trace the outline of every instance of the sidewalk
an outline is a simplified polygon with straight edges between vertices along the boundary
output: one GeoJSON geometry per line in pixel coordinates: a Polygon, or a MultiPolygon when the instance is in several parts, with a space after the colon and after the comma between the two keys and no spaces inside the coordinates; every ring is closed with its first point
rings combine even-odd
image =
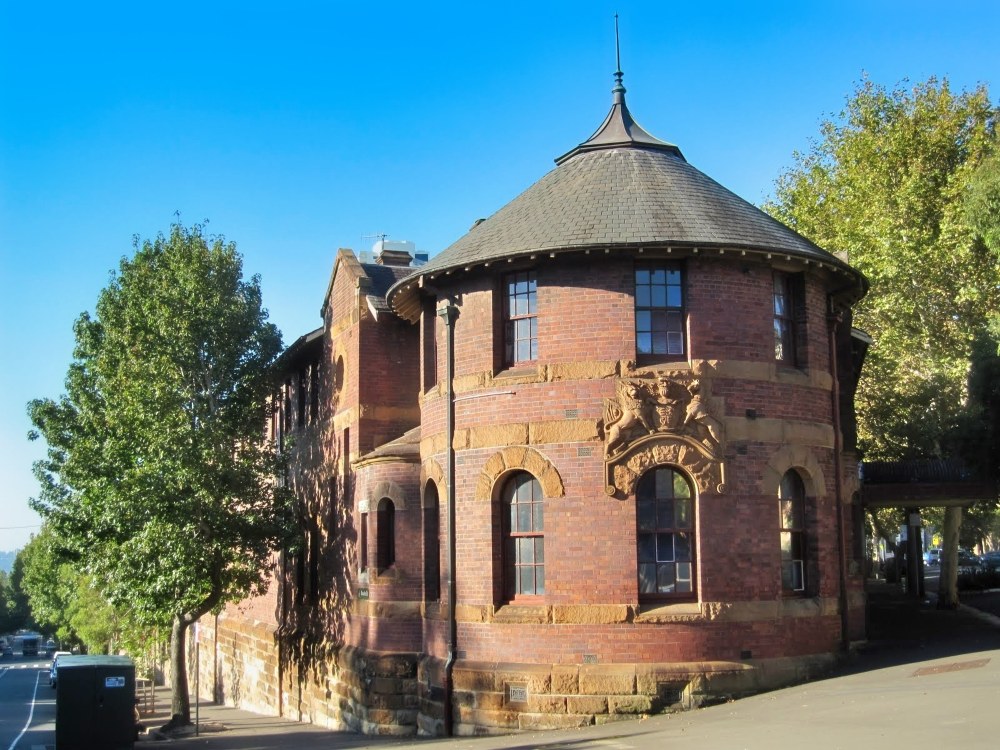
{"type": "MultiPolygon", "coordinates": [[[[201,706],[201,735],[159,742],[143,739],[135,748],[243,750],[373,748],[412,750],[445,744],[448,750],[576,750],[599,747],[605,750],[719,749],[736,748],[832,750],[876,742],[876,748],[916,750],[947,747],[975,750],[1000,746],[1000,618],[988,611],[1000,612],[1000,592],[963,596],[963,601],[978,604],[979,610],[964,604],[957,612],[939,611],[930,603],[906,599],[890,589],[870,593],[869,640],[837,673],[829,678],[728,703],[692,711],[578,729],[495,737],[438,739],[371,737],[331,731],[274,717],[266,717],[227,707],[201,706]]],[[[158,689],[156,715],[142,719],[147,726],[161,726],[168,719],[169,691],[158,689]]]]}

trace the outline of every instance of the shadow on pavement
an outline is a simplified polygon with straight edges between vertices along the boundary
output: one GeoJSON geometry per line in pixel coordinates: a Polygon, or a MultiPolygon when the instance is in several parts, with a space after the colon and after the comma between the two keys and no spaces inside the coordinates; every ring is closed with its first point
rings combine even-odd
{"type": "MultiPolygon", "coordinates": [[[[874,585],[869,591],[868,637],[837,670],[813,683],[818,688],[828,679],[875,672],[879,670],[942,659],[954,659],[929,669],[944,671],[966,669],[985,651],[1000,650],[1000,591],[962,593],[963,605],[956,610],[937,610],[933,593],[924,601],[905,595],[894,587],[874,585]]],[[[535,750],[570,750],[598,745],[628,747],[643,743],[642,736],[664,725],[656,719],[645,722],[637,720],[580,729],[586,736],[571,732],[540,732],[502,737],[448,738],[404,738],[376,737],[333,731],[280,718],[254,714],[229,707],[208,705],[200,708],[202,725],[200,736],[175,737],[164,741],[142,738],[136,748],[166,747],[175,750],[210,748],[218,750],[253,750],[331,748],[341,749],[416,746],[432,746],[442,743],[464,750],[535,750]]],[[[169,719],[169,689],[157,688],[155,712],[141,718],[146,727],[160,727],[169,719]]],[[[685,722],[681,714],[672,721],[685,722]]]]}

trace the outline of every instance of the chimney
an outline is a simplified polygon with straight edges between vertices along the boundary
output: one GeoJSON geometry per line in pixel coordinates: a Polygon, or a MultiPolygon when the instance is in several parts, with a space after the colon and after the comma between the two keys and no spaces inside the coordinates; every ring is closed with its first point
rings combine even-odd
{"type": "Polygon", "coordinates": [[[376,264],[387,266],[409,267],[414,257],[415,251],[415,244],[411,241],[390,241],[382,239],[375,243],[372,250],[376,255],[376,264]]]}

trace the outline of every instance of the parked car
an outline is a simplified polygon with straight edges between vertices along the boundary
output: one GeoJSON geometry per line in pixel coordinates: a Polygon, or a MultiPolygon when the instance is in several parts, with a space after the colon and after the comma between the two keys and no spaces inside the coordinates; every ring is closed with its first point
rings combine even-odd
{"type": "Polygon", "coordinates": [[[57,685],[57,671],[59,658],[62,656],[70,655],[71,652],[65,651],[56,651],[53,656],[52,662],[50,666],[49,683],[50,687],[55,688],[57,685]]]}
{"type": "Polygon", "coordinates": [[[961,572],[966,570],[973,571],[981,567],[981,562],[979,558],[968,550],[959,548],[958,553],[957,566],[961,572]]]}
{"type": "Polygon", "coordinates": [[[1000,549],[985,553],[981,558],[984,569],[985,568],[992,571],[996,570],[1000,570],[1000,549]]]}
{"type": "Polygon", "coordinates": [[[928,566],[939,566],[940,562],[941,548],[932,548],[924,551],[924,563],[928,566]]]}

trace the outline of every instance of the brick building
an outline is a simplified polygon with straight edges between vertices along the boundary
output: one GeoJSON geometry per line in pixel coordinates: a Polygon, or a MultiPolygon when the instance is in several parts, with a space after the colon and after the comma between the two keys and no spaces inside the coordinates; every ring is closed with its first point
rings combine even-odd
{"type": "Polygon", "coordinates": [[[202,662],[202,683],[215,685],[216,698],[251,708],[370,733],[468,734],[570,726],[683,706],[801,680],[828,666],[852,640],[863,638],[865,617],[852,398],[867,339],[851,327],[850,307],[866,290],[865,278],[841,260],[762,213],[688,164],[678,147],[647,134],[629,114],[619,71],[610,113],[592,137],[558,159],[554,170],[424,265],[386,244],[375,263],[363,263],[348,249],[337,254],[319,329],[297,340],[284,355],[286,382],[270,432],[294,457],[288,478],[301,502],[301,545],[280,555],[269,596],[229,608],[200,631],[214,659],[202,662]]]}

